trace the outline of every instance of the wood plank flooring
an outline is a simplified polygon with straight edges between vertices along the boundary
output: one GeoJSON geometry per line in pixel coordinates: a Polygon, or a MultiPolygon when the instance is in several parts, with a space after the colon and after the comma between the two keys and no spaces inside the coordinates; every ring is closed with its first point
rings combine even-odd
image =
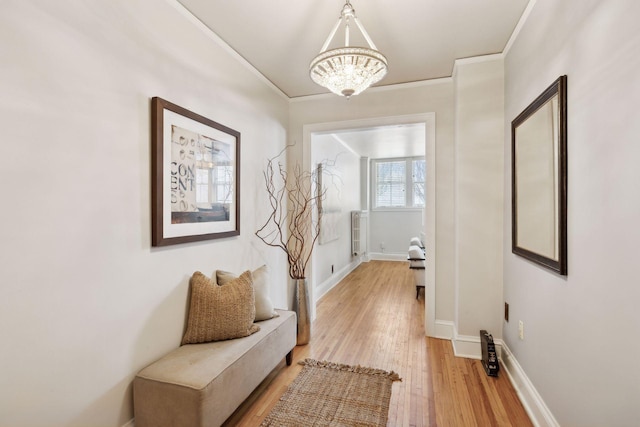
{"type": "Polygon", "coordinates": [[[302,368],[297,362],[307,357],[341,363],[367,366],[398,372],[403,382],[394,382],[390,406],[388,426],[454,426],[503,426],[526,427],[532,425],[505,373],[496,378],[487,376],[478,360],[455,358],[450,341],[424,337],[424,293],[417,299],[412,273],[405,262],[372,261],[362,264],[328,293],[318,304],[317,317],[312,326],[311,342],[307,345],[295,347],[293,366],[286,367],[284,360],[226,422],[225,426],[258,426],[302,368]]]}

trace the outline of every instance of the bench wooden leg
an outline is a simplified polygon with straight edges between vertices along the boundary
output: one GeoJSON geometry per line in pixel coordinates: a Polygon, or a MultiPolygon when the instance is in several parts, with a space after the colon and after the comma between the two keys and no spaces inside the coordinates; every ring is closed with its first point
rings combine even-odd
{"type": "Polygon", "coordinates": [[[290,366],[292,364],[293,358],[293,348],[286,356],[286,362],[287,366],[290,366]]]}

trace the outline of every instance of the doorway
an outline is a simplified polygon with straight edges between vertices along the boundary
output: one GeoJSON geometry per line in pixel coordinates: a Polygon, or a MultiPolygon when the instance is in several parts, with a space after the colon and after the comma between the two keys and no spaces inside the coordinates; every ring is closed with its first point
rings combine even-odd
{"type": "MultiPolygon", "coordinates": [[[[310,171],[316,161],[313,157],[313,145],[320,137],[325,138],[329,135],[333,140],[343,143],[345,151],[351,151],[350,155],[361,155],[357,152],[378,156],[383,147],[381,142],[372,144],[376,147],[369,147],[358,149],[358,144],[366,144],[367,140],[371,141],[381,137],[385,132],[392,134],[394,128],[414,131],[420,128],[423,153],[426,161],[425,204],[422,221],[427,251],[427,265],[425,293],[425,331],[428,336],[435,336],[435,311],[436,303],[435,280],[435,263],[437,252],[435,234],[436,230],[435,205],[436,198],[435,189],[436,164],[435,159],[435,113],[426,113],[413,115],[343,121],[318,124],[311,124],[303,126],[303,168],[310,171]],[[356,145],[351,146],[347,139],[356,145]]],[[[315,317],[315,308],[317,300],[319,281],[315,279],[314,268],[321,268],[312,258],[310,265],[309,284],[311,296],[311,313],[315,317]]],[[[403,142],[397,140],[395,145],[389,148],[388,157],[402,155],[402,149],[406,155],[414,153],[406,146],[402,147],[403,142]]],[[[364,210],[370,206],[368,199],[361,201],[359,205],[364,210]]],[[[365,189],[361,194],[370,194],[365,189]]],[[[369,182],[367,177],[367,186],[369,182]]]]}

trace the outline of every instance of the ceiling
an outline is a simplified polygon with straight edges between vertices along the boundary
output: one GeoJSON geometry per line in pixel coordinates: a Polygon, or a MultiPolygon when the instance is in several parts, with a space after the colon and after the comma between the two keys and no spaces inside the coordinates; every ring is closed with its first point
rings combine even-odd
{"type": "MultiPolygon", "coordinates": [[[[388,58],[389,73],[377,86],[427,80],[451,76],[455,59],[499,53],[503,51],[529,0],[350,0],[357,16],[380,52],[388,58]]],[[[339,17],[345,0],[177,0],[188,10],[290,98],[329,92],[312,82],[308,73],[309,62],[317,55],[339,17]]],[[[351,46],[368,46],[354,26],[351,32],[351,46]]],[[[338,47],[338,43],[343,44],[344,35],[336,34],[330,47],[338,47]]]]}
{"type": "Polygon", "coordinates": [[[321,142],[326,138],[330,138],[341,143],[360,156],[372,159],[425,156],[425,123],[419,123],[415,124],[406,124],[382,126],[330,132],[320,135],[315,135],[311,143],[321,142]]]}
{"type": "MultiPolygon", "coordinates": [[[[350,0],[357,16],[379,51],[388,58],[389,72],[376,86],[381,86],[451,77],[456,59],[499,53],[503,51],[527,5],[527,0],[350,0]]],[[[308,73],[309,62],[317,55],[339,17],[345,0],[177,0],[188,10],[286,95],[290,98],[327,93],[328,90],[313,83],[308,73]]],[[[424,128],[405,125],[343,131],[331,135],[360,155],[371,158],[398,157],[424,155],[424,128]]],[[[351,46],[367,46],[366,41],[353,26],[351,37],[351,46]]],[[[329,48],[339,47],[344,41],[344,33],[337,33],[329,48]]]]}

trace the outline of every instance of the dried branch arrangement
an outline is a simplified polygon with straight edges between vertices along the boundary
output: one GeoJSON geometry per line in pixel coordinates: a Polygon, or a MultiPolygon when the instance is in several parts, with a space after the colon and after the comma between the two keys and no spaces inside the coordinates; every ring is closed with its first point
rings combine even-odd
{"type": "Polygon", "coordinates": [[[279,159],[282,155],[291,145],[287,145],[277,156],[268,160],[266,169],[263,174],[269,201],[271,212],[265,223],[255,233],[263,242],[270,246],[282,249],[287,255],[289,267],[289,276],[293,279],[304,279],[307,265],[310,259],[315,244],[320,234],[321,209],[317,209],[326,195],[326,190],[320,187],[318,174],[314,171],[303,171],[300,165],[296,165],[290,173],[279,159]],[[314,208],[318,214],[315,219],[313,214],[314,208]]]}

